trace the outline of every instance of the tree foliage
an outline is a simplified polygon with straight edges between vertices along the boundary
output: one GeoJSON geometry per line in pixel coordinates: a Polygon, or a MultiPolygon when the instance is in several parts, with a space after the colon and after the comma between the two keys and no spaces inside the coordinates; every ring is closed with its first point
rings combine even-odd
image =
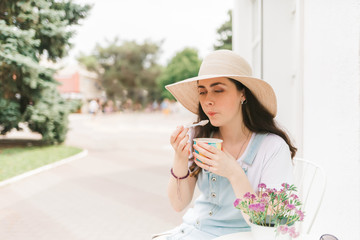
{"type": "Polygon", "coordinates": [[[45,142],[49,143],[64,142],[67,129],[67,116],[70,110],[69,104],[62,99],[56,89],[58,83],[53,78],[53,70],[40,65],[40,60],[56,61],[66,55],[71,46],[69,40],[74,34],[70,27],[79,23],[88,13],[91,7],[87,5],[79,5],[67,0],[60,1],[54,0],[21,0],[17,1],[0,1],[0,8],[0,114],[0,130],[2,135],[14,128],[19,129],[19,122],[27,122],[30,130],[41,133],[45,142]]]}
{"type": "Polygon", "coordinates": [[[165,88],[166,85],[170,84],[189,78],[197,76],[201,64],[201,60],[198,55],[198,50],[191,48],[186,48],[181,51],[175,54],[175,55],[170,61],[161,75],[157,80],[161,91],[161,97],[163,98],[174,99],[170,92],[168,92],[165,88]]]}
{"type": "Polygon", "coordinates": [[[135,103],[143,104],[154,99],[158,93],[156,79],[161,72],[161,68],[157,62],[160,49],[160,44],[150,41],[146,41],[140,44],[135,41],[121,41],[117,38],[112,41],[107,43],[106,46],[97,45],[92,54],[88,55],[81,54],[78,58],[79,62],[86,66],[87,69],[96,73],[109,99],[123,101],[130,99],[135,103]]]}
{"type": "Polygon", "coordinates": [[[217,29],[218,38],[216,43],[214,45],[214,50],[225,49],[232,50],[232,12],[230,9],[228,12],[229,19],[224,23],[217,29]]]}

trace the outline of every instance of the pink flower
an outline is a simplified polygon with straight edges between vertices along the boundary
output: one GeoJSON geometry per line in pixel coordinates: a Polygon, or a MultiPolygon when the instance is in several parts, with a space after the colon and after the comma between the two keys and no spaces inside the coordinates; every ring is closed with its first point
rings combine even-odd
{"type": "Polygon", "coordinates": [[[265,189],[266,188],[266,184],[262,183],[261,182],[258,186],[258,188],[264,188],[265,189]]]}
{"type": "Polygon", "coordinates": [[[266,198],[261,198],[260,203],[267,204],[269,200],[266,198]]]}
{"type": "Polygon", "coordinates": [[[237,207],[238,206],[240,201],[242,201],[240,199],[236,199],[234,202],[234,207],[237,207]]]}
{"type": "Polygon", "coordinates": [[[295,231],[295,227],[292,227],[288,229],[288,231],[289,235],[293,238],[295,238],[299,236],[299,232],[297,232],[295,231]]]}
{"type": "Polygon", "coordinates": [[[298,232],[294,232],[296,233],[291,233],[289,234],[292,238],[296,238],[301,234],[298,232]]]}
{"type": "Polygon", "coordinates": [[[265,197],[263,198],[268,197],[268,192],[267,194],[266,192],[262,194],[262,197],[265,197]]]}
{"type": "Polygon", "coordinates": [[[296,238],[297,237],[300,235],[298,231],[297,233],[295,230],[295,227],[289,227],[286,225],[281,225],[276,229],[282,234],[286,234],[288,233],[292,238],[296,238]]]}
{"type": "Polygon", "coordinates": [[[304,213],[300,210],[295,210],[296,214],[299,216],[299,220],[302,221],[303,221],[304,217],[304,213]]]}
{"type": "Polygon", "coordinates": [[[249,207],[250,210],[257,211],[257,204],[250,204],[249,207]]]}
{"type": "Polygon", "coordinates": [[[251,194],[249,193],[251,192],[247,192],[244,196],[245,199],[250,199],[251,194]]]}
{"type": "Polygon", "coordinates": [[[254,203],[256,204],[251,204],[249,205],[249,209],[250,209],[256,212],[261,212],[265,211],[265,205],[262,203],[254,203]]]}
{"type": "Polygon", "coordinates": [[[288,232],[288,226],[286,225],[281,225],[278,227],[278,231],[280,231],[280,233],[285,234],[288,232]]]}
{"type": "Polygon", "coordinates": [[[295,227],[291,227],[288,229],[288,233],[295,233],[295,227]]]}
{"type": "Polygon", "coordinates": [[[281,186],[285,189],[288,189],[289,188],[289,184],[285,183],[284,182],[281,186]]]}
{"type": "Polygon", "coordinates": [[[287,209],[291,210],[295,209],[295,205],[291,204],[287,204],[286,207],[287,209]]]}
{"type": "Polygon", "coordinates": [[[251,194],[250,198],[253,200],[257,199],[255,198],[257,197],[253,194],[251,194]]]}
{"type": "Polygon", "coordinates": [[[264,212],[265,210],[265,204],[263,203],[259,203],[259,209],[258,207],[259,211],[264,212]]]}
{"type": "Polygon", "coordinates": [[[300,198],[295,194],[292,194],[291,197],[296,200],[296,199],[300,198]]]}
{"type": "Polygon", "coordinates": [[[270,193],[268,194],[274,193],[278,192],[277,191],[274,187],[273,189],[266,189],[266,192],[270,193]]]}

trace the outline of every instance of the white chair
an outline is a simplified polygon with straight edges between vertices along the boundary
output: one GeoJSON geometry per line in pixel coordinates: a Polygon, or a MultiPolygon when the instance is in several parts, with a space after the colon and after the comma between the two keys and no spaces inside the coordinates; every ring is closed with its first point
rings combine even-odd
{"type": "Polygon", "coordinates": [[[318,165],[313,162],[299,158],[294,158],[294,171],[295,185],[297,186],[298,194],[302,202],[302,209],[305,213],[304,221],[297,224],[298,231],[302,233],[309,234],[316,218],[324,196],[326,185],[326,175],[323,169],[318,165]]]}

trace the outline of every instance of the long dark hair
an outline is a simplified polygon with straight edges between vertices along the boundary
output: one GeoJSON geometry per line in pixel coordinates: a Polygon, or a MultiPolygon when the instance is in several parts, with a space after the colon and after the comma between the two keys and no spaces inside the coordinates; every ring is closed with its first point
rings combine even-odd
{"type": "MultiPolygon", "coordinates": [[[[245,95],[246,99],[246,104],[242,104],[242,109],[243,121],[246,127],[251,131],[257,133],[272,133],[277,135],[281,137],[286,142],[289,147],[291,154],[291,158],[295,157],[297,149],[292,143],[287,133],[278,126],[270,112],[261,104],[248,88],[238,81],[229,78],[229,80],[235,84],[238,91],[244,90],[245,95]]],[[[216,127],[209,123],[203,127],[196,128],[195,136],[200,138],[205,137],[210,137],[211,133],[218,131],[218,127],[216,127]]],[[[204,112],[202,108],[200,102],[199,104],[198,121],[205,120],[209,120],[207,116],[204,112]]],[[[192,174],[190,175],[197,177],[201,169],[194,163],[190,167],[192,174]]]]}

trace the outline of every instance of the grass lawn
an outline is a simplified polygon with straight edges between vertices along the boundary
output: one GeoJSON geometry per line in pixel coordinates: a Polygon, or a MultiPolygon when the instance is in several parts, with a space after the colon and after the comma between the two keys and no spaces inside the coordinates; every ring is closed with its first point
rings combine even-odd
{"type": "Polygon", "coordinates": [[[42,146],[24,147],[0,148],[0,181],[10,178],[23,173],[37,168],[48,164],[54,162],[58,161],[76,154],[82,151],[82,149],[74,147],[62,145],[57,145],[53,146],[42,146]]]}

